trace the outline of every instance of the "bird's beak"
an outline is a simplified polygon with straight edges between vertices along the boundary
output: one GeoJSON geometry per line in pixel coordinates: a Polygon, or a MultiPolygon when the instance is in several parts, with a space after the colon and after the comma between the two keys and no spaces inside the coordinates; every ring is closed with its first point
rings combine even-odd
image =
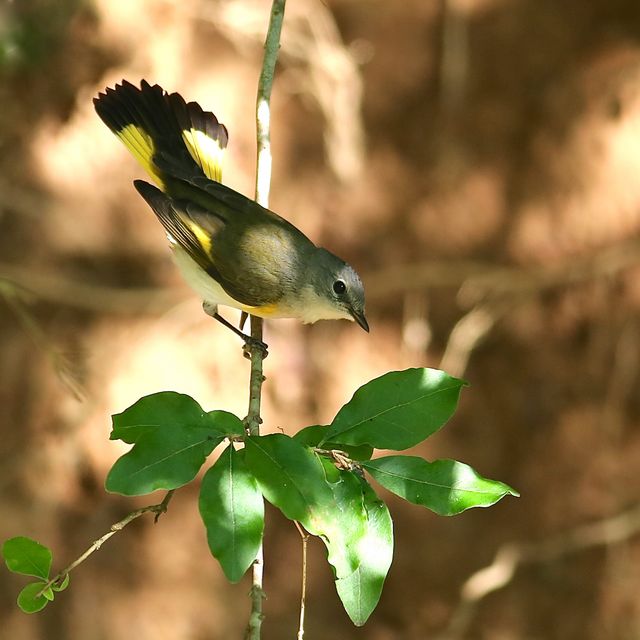
{"type": "Polygon", "coordinates": [[[363,328],[367,332],[369,332],[369,325],[367,321],[363,311],[359,311],[354,309],[350,309],[349,312],[358,325],[363,328]]]}

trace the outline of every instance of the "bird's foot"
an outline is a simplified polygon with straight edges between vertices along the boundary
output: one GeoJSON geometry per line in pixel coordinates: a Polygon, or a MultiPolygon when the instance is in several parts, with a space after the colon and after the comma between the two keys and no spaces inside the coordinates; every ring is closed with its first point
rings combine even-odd
{"type": "Polygon", "coordinates": [[[229,329],[244,340],[243,351],[244,356],[250,359],[253,351],[258,350],[262,353],[263,360],[268,354],[268,345],[262,341],[251,336],[245,333],[236,327],[220,315],[217,311],[217,305],[213,305],[205,301],[203,304],[203,308],[206,313],[229,329]]]}
{"type": "Polygon", "coordinates": [[[268,354],[268,345],[262,341],[251,336],[244,334],[243,338],[245,341],[243,347],[243,354],[245,358],[250,359],[252,358],[252,353],[257,350],[257,351],[261,352],[262,359],[266,358],[268,354]]]}

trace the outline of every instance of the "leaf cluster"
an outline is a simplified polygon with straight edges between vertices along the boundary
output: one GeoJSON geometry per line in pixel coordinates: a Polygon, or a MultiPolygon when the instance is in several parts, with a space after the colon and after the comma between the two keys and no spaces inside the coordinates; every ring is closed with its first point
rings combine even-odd
{"type": "MultiPolygon", "coordinates": [[[[106,478],[106,490],[130,496],[161,490],[174,490],[194,480],[208,456],[222,443],[226,446],[201,479],[199,507],[211,552],[231,582],[238,582],[256,558],[264,532],[264,499],[325,544],[335,579],[337,592],[351,620],[362,626],[376,606],[393,556],[393,527],[388,508],[371,487],[370,478],[403,499],[443,515],[454,515],[472,507],[485,507],[516,491],[501,482],[485,479],[468,466],[453,460],[428,461],[416,456],[386,455],[372,459],[375,449],[400,452],[418,444],[440,429],[455,411],[464,382],[434,369],[410,369],[386,374],[363,385],[338,412],[331,424],[308,426],[291,437],[281,433],[249,437],[240,418],[223,411],[204,411],[194,399],[171,391],[146,396],[121,413],[113,416],[112,437],[134,446],[116,461],[106,478]]],[[[23,556],[6,546],[3,550],[7,562],[23,556]]]]}
{"type": "Polygon", "coordinates": [[[50,583],[49,577],[52,563],[52,551],[45,546],[27,537],[20,536],[5,540],[1,550],[2,555],[9,570],[15,573],[37,578],[36,582],[31,582],[22,589],[17,600],[18,606],[26,613],[34,613],[43,609],[49,602],[54,600],[55,593],[65,590],[69,583],[69,574],[65,575],[59,582],[50,583]]]}

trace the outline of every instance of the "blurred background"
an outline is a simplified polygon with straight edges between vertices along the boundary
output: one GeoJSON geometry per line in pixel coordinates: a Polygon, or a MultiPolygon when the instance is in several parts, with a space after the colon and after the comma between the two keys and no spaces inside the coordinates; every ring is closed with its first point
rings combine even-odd
{"type": "MultiPolygon", "coordinates": [[[[636,0],[289,0],[272,106],[274,169],[271,206],[321,244],[353,263],[365,280],[370,334],[347,322],[325,322],[309,327],[283,320],[266,324],[265,431],[293,433],[303,425],[328,422],[359,385],[390,369],[433,365],[470,381],[451,423],[415,452],[428,458],[453,457],[517,488],[523,496],[447,519],[395,500],[381,489],[395,519],[396,555],[378,609],[363,630],[352,627],[338,600],[321,542],[311,544],[306,638],[383,640],[639,639],[640,635],[640,399],[638,387],[640,345],[640,4],[636,0]]],[[[191,394],[204,408],[246,413],[248,366],[237,339],[207,317],[173,268],[161,226],[130,184],[143,172],[92,111],[92,96],[123,78],[157,82],[213,110],[231,131],[224,182],[252,196],[255,170],[255,95],[270,4],[267,0],[2,0],[0,15],[0,539],[27,534],[55,549],[55,569],[65,566],[128,512],[162,498],[126,499],[103,492],[104,475],[125,448],[108,440],[110,417],[146,394],[168,389],[191,394]]],[[[23,579],[0,570],[0,636],[14,640],[229,639],[242,637],[249,609],[248,580],[229,586],[207,548],[193,484],[179,491],[157,526],[144,517],[116,536],[72,574],[71,588],[41,614],[27,617],[14,604],[23,579]]],[[[297,627],[301,543],[296,529],[272,509],[267,512],[264,639],[293,638],[297,627]]]]}

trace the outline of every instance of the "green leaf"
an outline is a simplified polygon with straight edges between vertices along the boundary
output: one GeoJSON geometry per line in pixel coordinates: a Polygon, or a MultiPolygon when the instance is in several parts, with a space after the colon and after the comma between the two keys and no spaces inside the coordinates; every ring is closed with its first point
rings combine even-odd
{"type": "Polygon", "coordinates": [[[53,597],[48,598],[44,595],[38,595],[45,585],[45,582],[37,582],[29,584],[22,589],[17,598],[17,603],[20,609],[26,613],[35,613],[43,609],[53,597]]]}
{"type": "MultiPolygon", "coordinates": [[[[328,450],[340,450],[347,454],[350,459],[358,461],[370,459],[374,449],[369,445],[353,445],[332,441],[325,441],[321,448],[328,450]]],[[[313,425],[302,429],[293,436],[293,439],[306,446],[313,447],[317,447],[327,433],[329,426],[317,425],[313,425]]]]}
{"type": "Polygon", "coordinates": [[[164,392],[143,398],[124,412],[113,416],[113,428],[110,439],[120,439],[134,444],[132,450],[117,460],[108,474],[105,485],[108,491],[129,495],[141,495],[160,489],[168,490],[177,488],[193,480],[206,458],[225,437],[233,437],[245,434],[242,421],[234,415],[224,411],[204,412],[195,400],[188,396],[171,392],[164,392]]]}
{"type": "Polygon", "coordinates": [[[53,591],[60,592],[64,590],[68,587],[70,580],[70,575],[67,573],[59,584],[54,583],[52,586],[53,591]]]}
{"type": "Polygon", "coordinates": [[[467,383],[452,377],[441,371],[430,369],[409,369],[404,371],[391,372],[369,382],[356,391],[352,399],[339,410],[321,444],[328,441],[357,445],[366,444],[379,449],[404,450],[419,443],[438,430],[451,416],[456,408],[461,388],[467,383]]]}
{"type": "Polygon", "coordinates": [[[6,540],[2,547],[2,555],[9,570],[16,573],[40,578],[46,581],[48,578],[52,562],[52,553],[50,549],[34,540],[27,537],[20,536],[6,540]]]}
{"type": "Polygon", "coordinates": [[[491,506],[506,495],[519,496],[518,492],[501,482],[483,478],[467,465],[453,460],[437,460],[431,463],[419,457],[403,456],[388,456],[361,464],[379,483],[390,491],[412,503],[425,507],[440,515],[454,515],[473,507],[484,507],[491,506]]]}
{"type": "Polygon", "coordinates": [[[206,458],[224,438],[212,436],[208,430],[196,429],[186,431],[178,429],[174,432],[148,434],[143,437],[130,452],[119,458],[108,473],[105,485],[106,491],[128,495],[142,495],[161,489],[170,490],[181,486],[193,480],[206,458]]]}
{"type": "Polygon", "coordinates": [[[352,574],[360,562],[355,548],[351,543],[352,539],[360,537],[366,522],[361,497],[358,504],[353,504],[349,498],[349,490],[341,494],[342,485],[337,489],[327,479],[328,473],[319,457],[295,440],[281,433],[247,438],[245,442],[247,464],[255,476],[263,494],[268,501],[281,510],[287,518],[298,521],[309,533],[321,537],[328,550],[328,561],[334,568],[337,577],[341,578],[352,574]]]}
{"type": "Polygon", "coordinates": [[[309,511],[318,505],[323,505],[332,502],[331,491],[325,480],[323,468],[319,461],[310,450],[286,435],[280,434],[263,435],[246,438],[245,445],[248,465],[253,472],[266,499],[280,509],[288,519],[301,521],[309,516],[309,511]]]}
{"type": "Polygon", "coordinates": [[[360,479],[367,519],[366,533],[357,541],[357,551],[361,561],[359,567],[349,576],[336,580],[337,592],[350,618],[356,626],[363,626],[377,605],[381,595],[384,581],[392,561],[393,551],[393,525],[388,509],[365,480],[360,479]]]}
{"type": "MultiPolygon", "coordinates": [[[[360,555],[359,542],[366,534],[366,514],[360,479],[355,473],[337,468],[331,459],[315,454],[324,469],[326,479],[333,495],[333,504],[326,517],[332,521],[332,526],[340,533],[329,540],[324,540],[328,550],[329,562],[335,567],[332,557],[344,557],[351,566],[359,567],[362,561],[360,555]]],[[[345,574],[336,570],[336,575],[342,578],[345,574]]]]}
{"type": "Polygon", "coordinates": [[[199,510],[207,531],[208,544],[212,554],[218,559],[227,578],[232,582],[238,582],[255,559],[262,540],[264,525],[264,502],[256,480],[246,466],[244,459],[244,451],[236,451],[230,444],[216,462],[206,473],[202,482],[199,501],[199,510]]]}
{"type": "Polygon", "coordinates": [[[232,414],[222,411],[205,412],[195,400],[189,396],[175,392],[168,391],[153,394],[143,397],[123,412],[112,416],[112,431],[110,435],[111,440],[119,439],[130,444],[134,444],[143,436],[162,430],[167,430],[186,425],[195,427],[209,428],[217,432],[219,436],[244,436],[244,428],[241,420],[232,414]]]}

